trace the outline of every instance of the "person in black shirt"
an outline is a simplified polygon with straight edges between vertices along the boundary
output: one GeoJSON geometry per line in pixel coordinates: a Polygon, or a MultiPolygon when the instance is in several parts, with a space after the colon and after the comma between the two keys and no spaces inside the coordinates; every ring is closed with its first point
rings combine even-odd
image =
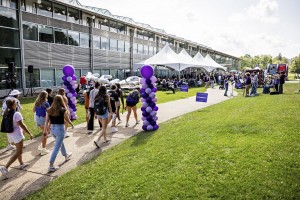
{"type": "Polygon", "coordinates": [[[121,123],[120,114],[120,108],[121,106],[120,101],[122,104],[122,108],[124,111],[124,101],[123,92],[119,83],[116,83],[117,89],[116,91],[118,95],[119,99],[120,100],[116,102],[117,109],[116,114],[117,119],[118,117],[119,123],[121,123]]]}
{"type": "Polygon", "coordinates": [[[280,82],[279,87],[279,94],[283,94],[283,85],[285,82],[285,77],[286,79],[285,73],[283,70],[280,74],[280,79],[279,77],[280,82]]]}
{"type": "Polygon", "coordinates": [[[116,126],[116,118],[117,106],[117,102],[119,102],[119,97],[117,91],[116,93],[117,88],[116,85],[112,85],[111,88],[111,89],[108,93],[108,94],[110,97],[110,102],[112,110],[111,114],[110,112],[108,123],[111,121],[112,121],[111,132],[113,133],[118,132],[118,128],[116,126]]]}
{"type": "Polygon", "coordinates": [[[51,96],[52,92],[52,89],[48,88],[47,87],[46,91],[48,94],[48,99],[47,97],[48,101],[48,102],[50,105],[51,106],[53,102],[53,97],[51,96]]]}

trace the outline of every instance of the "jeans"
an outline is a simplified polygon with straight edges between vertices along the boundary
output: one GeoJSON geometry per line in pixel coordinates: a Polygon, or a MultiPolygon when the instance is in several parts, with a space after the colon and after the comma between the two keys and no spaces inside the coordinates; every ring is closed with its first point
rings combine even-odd
{"type": "Polygon", "coordinates": [[[95,112],[94,108],[91,108],[90,106],[89,111],[90,115],[89,118],[90,116],[88,123],[88,127],[86,128],[90,131],[93,131],[94,129],[94,120],[95,112]]]}
{"type": "Polygon", "coordinates": [[[227,96],[228,89],[228,85],[226,86],[225,84],[225,91],[224,96],[227,96]]]}
{"type": "Polygon", "coordinates": [[[252,84],[251,92],[250,95],[255,94],[253,95],[257,95],[257,91],[256,88],[257,90],[257,85],[256,84],[252,84]]]}
{"type": "Polygon", "coordinates": [[[279,85],[279,94],[283,94],[283,84],[281,82],[279,85]]]}
{"type": "Polygon", "coordinates": [[[64,124],[51,124],[51,129],[50,129],[52,134],[55,138],[55,143],[50,159],[50,163],[54,163],[56,158],[59,151],[60,149],[63,156],[65,156],[67,155],[67,153],[63,142],[65,134],[64,124]]]}

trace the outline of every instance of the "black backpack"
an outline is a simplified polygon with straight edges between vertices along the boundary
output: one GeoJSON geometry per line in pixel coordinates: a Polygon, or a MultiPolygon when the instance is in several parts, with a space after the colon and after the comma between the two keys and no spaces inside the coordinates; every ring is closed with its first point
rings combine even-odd
{"type": "Polygon", "coordinates": [[[103,97],[99,97],[95,99],[94,106],[95,111],[96,115],[104,115],[106,113],[108,106],[106,100],[106,96],[101,96],[103,97]]]}
{"type": "Polygon", "coordinates": [[[11,109],[11,111],[10,109],[8,115],[5,115],[4,113],[1,125],[1,132],[8,133],[12,133],[14,131],[13,122],[13,117],[15,113],[15,110],[11,109]]]}
{"type": "Polygon", "coordinates": [[[139,92],[135,91],[131,93],[130,93],[127,98],[126,101],[132,103],[137,103],[139,100],[139,92]]]}

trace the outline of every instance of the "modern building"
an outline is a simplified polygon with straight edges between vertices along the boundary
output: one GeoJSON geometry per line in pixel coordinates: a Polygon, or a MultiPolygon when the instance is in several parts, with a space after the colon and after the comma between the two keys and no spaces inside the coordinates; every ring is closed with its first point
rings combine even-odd
{"type": "MultiPolygon", "coordinates": [[[[132,71],[133,64],[146,59],[157,53],[165,44],[169,44],[176,53],[180,52],[183,48],[192,56],[199,52],[204,56],[208,53],[219,63],[234,69],[238,68],[239,58],[227,54],[197,43],[167,33],[161,29],[154,28],[149,25],[137,22],[130,18],[111,14],[109,10],[89,6],[85,6],[76,0],[0,0],[0,92],[6,92],[12,87],[7,79],[12,79],[8,73],[8,63],[15,62],[16,81],[15,79],[16,88],[25,90],[31,86],[38,87],[48,87],[61,86],[62,67],[67,64],[71,64],[76,68],[75,73],[78,77],[89,71],[101,74],[109,74],[116,78],[122,79],[137,72],[132,71]],[[33,65],[33,73],[28,72],[28,65],[33,65]]],[[[175,72],[161,69],[156,76],[171,75],[175,72]]]]}

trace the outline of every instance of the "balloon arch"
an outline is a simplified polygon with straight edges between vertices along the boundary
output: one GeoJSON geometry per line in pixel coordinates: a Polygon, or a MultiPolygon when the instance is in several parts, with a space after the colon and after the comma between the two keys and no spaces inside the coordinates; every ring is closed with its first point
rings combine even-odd
{"type": "Polygon", "coordinates": [[[76,76],[74,75],[75,71],[73,66],[69,65],[65,65],[62,70],[64,75],[62,78],[64,86],[63,86],[67,97],[68,99],[68,106],[70,113],[71,120],[76,120],[77,118],[76,112],[77,110],[76,106],[77,100],[76,101],[77,94],[75,88],[76,90],[76,76]]]}

